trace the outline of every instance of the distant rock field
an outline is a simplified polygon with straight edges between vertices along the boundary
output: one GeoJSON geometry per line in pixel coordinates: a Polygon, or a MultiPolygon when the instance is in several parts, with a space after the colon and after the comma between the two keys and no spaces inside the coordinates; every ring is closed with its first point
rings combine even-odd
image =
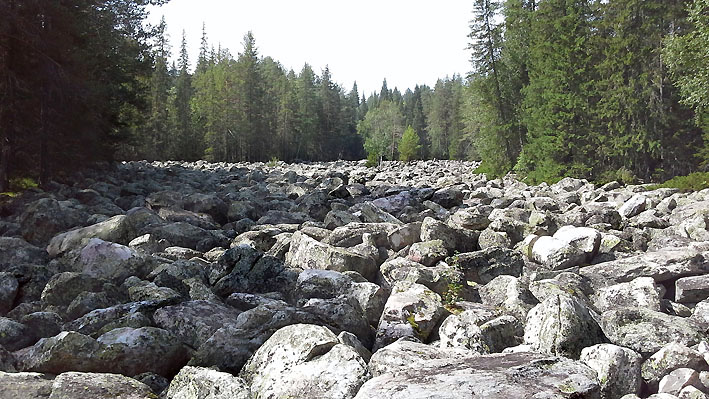
{"type": "Polygon", "coordinates": [[[611,182],[601,187],[570,177],[552,185],[529,186],[511,175],[494,181],[473,173],[476,163],[452,161],[387,162],[369,169],[364,162],[219,164],[200,162],[132,162],[100,165],[42,190],[32,188],[16,198],[0,198],[0,398],[101,399],[274,399],[278,398],[367,399],[480,398],[709,399],[709,189],[691,193],[611,182]]]}

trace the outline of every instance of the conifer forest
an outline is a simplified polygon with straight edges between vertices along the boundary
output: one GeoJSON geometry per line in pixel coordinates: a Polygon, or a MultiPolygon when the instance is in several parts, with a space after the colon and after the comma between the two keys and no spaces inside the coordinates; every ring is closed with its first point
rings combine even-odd
{"type": "Polygon", "coordinates": [[[257,36],[245,32],[242,49],[226,49],[210,41],[208,25],[203,29],[198,59],[189,59],[186,37],[167,39],[165,19],[157,27],[145,24],[147,7],[167,0],[4,0],[0,2],[0,192],[7,191],[11,178],[28,175],[42,184],[69,171],[98,161],[125,160],[201,160],[230,162],[280,160],[285,162],[368,159],[374,164],[380,160],[447,159],[482,160],[480,171],[496,177],[512,172],[532,183],[552,182],[568,175],[600,182],[613,180],[651,182],[705,170],[709,167],[709,0],[475,0],[470,2],[469,48],[470,70],[466,75],[442,77],[432,88],[424,84],[406,88],[388,87],[385,79],[377,92],[361,93],[357,86],[341,87],[327,65],[304,65],[298,70],[286,69],[279,61],[259,51],[257,36]]]}

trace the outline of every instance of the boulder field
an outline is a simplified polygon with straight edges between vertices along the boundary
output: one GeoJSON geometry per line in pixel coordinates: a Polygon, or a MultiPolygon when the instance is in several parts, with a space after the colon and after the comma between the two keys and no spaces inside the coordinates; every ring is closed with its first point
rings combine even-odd
{"type": "Polygon", "coordinates": [[[624,186],[615,181],[599,187],[584,180],[566,178],[552,185],[530,186],[510,175],[494,181],[473,173],[477,163],[452,161],[387,162],[370,169],[362,162],[217,164],[194,162],[129,162],[99,165],[41,190],[32,188],[16,198],[0,198],[0,398],[249,399],[292,398],[365,399],[470,398],[709,399],[709,190],[689,193],[646,185],[624,186]]]}

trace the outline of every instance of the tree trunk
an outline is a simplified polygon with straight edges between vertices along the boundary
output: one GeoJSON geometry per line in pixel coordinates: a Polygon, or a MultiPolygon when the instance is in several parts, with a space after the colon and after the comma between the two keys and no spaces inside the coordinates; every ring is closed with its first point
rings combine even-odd
{"type": "Polygon", "coordinates": [[[46,188],[50,180],[49,157],[48,144],[47,131],[46,98],[47,94],[46,90],[41,100],[40,119],[40,165],[39,184],[42,189],[46,188]]]}

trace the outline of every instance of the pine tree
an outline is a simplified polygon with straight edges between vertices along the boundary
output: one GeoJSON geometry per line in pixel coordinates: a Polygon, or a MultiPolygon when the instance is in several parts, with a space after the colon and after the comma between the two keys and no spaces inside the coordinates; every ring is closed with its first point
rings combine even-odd
{"type": "Polygon", "coordinates": [[[175,93],[173,105],[173,116],[172,116],[175,135],[173,142],[172,156],[176,159],[191,160],[197,160],[202,156],[203,152],[202,146],[200,140],[195,131],[192,121],[191,101],[193,96],[192,77],[189,72],[189,62],[186,38],[184,30],[183,32],[178,63],[178,71],[175,83],[175,93]]]}
{"type": "Polygon", "coordinates": [[[167,62],[170,56],[170,50],[166,30],[166,24],[164,16],[157,28],[156,39],[153,49],[154,64],[150,87],[150,115],[147,122],[145,135],[144,157],[151,159],[166,159],[168,155],[169,138],[168,137],[169,122],[168,113],[168,91],[171,86],[170,77],[168,71],[167,62]]]}

